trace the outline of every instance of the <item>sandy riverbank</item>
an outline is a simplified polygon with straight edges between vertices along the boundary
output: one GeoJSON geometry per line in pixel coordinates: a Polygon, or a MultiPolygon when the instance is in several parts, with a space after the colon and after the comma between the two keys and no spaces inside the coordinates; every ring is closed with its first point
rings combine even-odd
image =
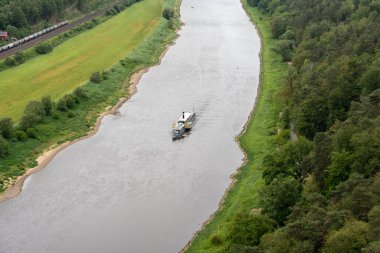
{"type": "Polygon", "coordinates": [[[17,178],[14,184],[8,187],[4,192],[0,194],[0,203],[13,198],[19,195],[22,191],[23,186],[26,179],[31,175],[40,171],[47,166],[50,161],[61,151],[71,145],[83,140],[91,137],[97,133],[100,127],[102,119],[106,116],[110,114],[116,114],[121,106],[133,96],[137,91],[137,86],[142,76],[151,68],[160,64],[162,59],[173,43],[169,43],[166,48],[161,55],[157,64],[144,68],[134,73],[129,80],[128,91],[128,96],[120,98],[119,102],[115,106],[106,108],[99,116],[93,128],[84,136],[75,140],[64,143],[57,146],[53,146],[41,154],[36,160],[38,164],[36,167],[30,168],[22,175],[17,178]]]}

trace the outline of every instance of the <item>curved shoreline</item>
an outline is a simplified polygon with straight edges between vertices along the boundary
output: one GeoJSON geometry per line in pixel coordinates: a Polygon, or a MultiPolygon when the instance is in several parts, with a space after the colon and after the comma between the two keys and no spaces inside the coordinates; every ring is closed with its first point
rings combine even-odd
{"type": "Polygon", "coordinates": [[[103,118],[108,115],[117,113],[121,106],[131,98],[137,91],[137,86],[142,76],[152,68],[161,64],[162,59],[171,46],[174,45],[174,40],[179,36],[178,33],[179,29],[175,31],[177,35],[172,42],[168,43],[166,47],[160,56],[157,63],[153,65],[145,67],[131,75],[130,79],[128,80],[129,84],[128,89],[128,96],[120,98],[116,105],[107,107],[98,117],[94,126],[86,135],[72,141],[66,142],[57,146],[53,146],[48,149],[41,154],[36,160],[38,165],[32,168],[30,168],[22,175],[17,177],[14,184],[8,187],[4,192],[0,194],[0,204],[5,201],[9,200],[18,196],[22,192],[24,183],[27,178],[31,175],[40,171],[46,167],[49,163],[59,152],[72,145],[80,141],[84,140],[93,136],[97,133],[100,127],[103,118]]]}
{"type": "Polygon", "coordinates": [[[227,198],[228,194],[231,189],[235,184],[237,180],[236,175],[240,173],[241,169],[248,163],[248,156],[246,151],[241,145],[239,138],[244,135],[251,121],[251,120],[255,113],[257,105],[259,102],[261,91],[262,80],[263,72],[262,73],[263,67],[263,40],[261,32],[258,27],[253,21],[250,17],[242,2],[244,0],[240,0],[243,9],[247,16],[249,20],[253,25],[259,36],[260,40],[260,47],[259,56],[260,62],[259,81],[257,91],[257,93],[253,107],[243,128],[239,134],[235,137],[235,141],[238,145],[240,150],[243,152],[244,156],[242,164],[238,167],[234,173],[229,176],[232,180],[228,187],[226,188],[221,200],[220,201],[217,209],[211,214],[207,220],[203,222],[201,228],[195,232],[192,237],[188,242],[178,253],[185,253],[189,248],[195,239],[201,231],[205,229],[205,228],[214,218],[217,213],[223,209],[225,200],[227,198]]]}

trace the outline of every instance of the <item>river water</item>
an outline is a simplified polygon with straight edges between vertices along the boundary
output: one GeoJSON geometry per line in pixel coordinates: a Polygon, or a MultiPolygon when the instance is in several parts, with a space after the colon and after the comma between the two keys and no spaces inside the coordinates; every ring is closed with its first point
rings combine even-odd
{"type": "Polygon", "coordinates": [[[0,253],[105,253],[146,253],[150,252],[163,253],[178,252],[216,209],[226,189],[231,182],[230,176],[242,164],[244,156],[234,139],[243,128],[253,107],[257,92],[259,77],[259,58],[260,42],[258,34],[243,10],[239,0],[183,0],[181,8],[181,19],[185,23],[175,44],[169,50],[159,66],[154,67],[143,76],[138,86],[138,91],[120,110],[120,114],[107,116],[103,120],[99,131],[95,136],[77,143],[60,152],[45,169],[29,178],[20,196],[0,204],[0,253]],[[172,141],[170,133],[171,125],[183,112],[194,108],[199,119],[189,135],[179,141],[172,141]]]}

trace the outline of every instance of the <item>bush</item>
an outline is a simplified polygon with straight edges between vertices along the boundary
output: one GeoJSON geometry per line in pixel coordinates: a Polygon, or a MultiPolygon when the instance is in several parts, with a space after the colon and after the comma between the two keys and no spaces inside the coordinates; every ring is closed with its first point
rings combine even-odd
{"type": "Polygon", "coordinates": [[[222,240],[220,236],[216,234],[215,234],[211,236],[210,240],[211,244],[215,245],[219,245],[222,244],[222,240]]]}
{"type": "Polygon", "coordinates": [[[0,136],[4,137],[5,138],[10,138],[12,136],[13,130],[13,123],[11,118],[1,118],[0,121],[0,136]]]}
{"type": "Polygon", "coordinates": [[[165,19],[169,20],[173,18],[175,14],[174,10],[173,10],[169,8],[165,8],[163,11],[162,15],[165,19]]]}
{"type": "Polygon", "coordinates": [[[41,102],[37,101],[30,101],[26,107],[24,111],[24,115],[21,119],[20,124],[20,128],[23,130],[32,127],[36,124],[42,121],[43,117],[47,114],[46,113],[41,102]]]}
{"type": "Polygon", "coordinates": [[[70,118],[76,117],[75,116],[75,114],[71,111],[69,111],[67,116],[70,118]]]}
{"type": "Polygon", "coordinates": [[[17,139],[18,140],[22,141],[26,139],[27,137],[26,133],[24,131],[18,130],[15,132],[15,135],[17,139]]]}
{"type": "Polygon", "coordinates": [[[57,103],[56,106],[57,110],[62,111],[67,111],[68,108],[67,107],[66,102],[64,98],[60,98],[57,103]]]}
{"type": "Polygon", "coordinates": [[[276,223],[275,221],[271,219],[264,215],[258,214],[238,213],[232,222],[229,232],[229,237],[233,244],[251,246],[257,246],[260,242],[260,238],[265,234],[274,231],[276,223]]]}
{"type": "Polygon", "coordinates": [[[46,97],[42,97],[41,102],[45,111],[46,115],[50,115],[52,111],[53,107],[53,104],[50,96],[44,96],[46,97]]]}
{"type": "Polygon", "coordinates": [[[275,52],[276,52],[281,55],[282,59],[282,61],[286,62],[291,61],[292,56],[292,52],[295,47],[295,42],[291,40],[280,40],[277,44],[275,50],[274,48],[275,52]]]}
{"type": "Polygon", "coordinates": [[[53,119],[60,119],[60,117],[58,113],[54,113],[52,116],[53,119]]]}
{"type": "Polygon", "coordinates": [[[92,73],[92,74],[90,78],[90,81],[94,83],[100,83],[102,80],[102,76],[100,72],[96,72],[92,73]]]}
{"type": "Polygon", "coordinates": [[[87,98],[88,96],[85,89],[81,87],[79,87],[75,89],[73,93],[76,97],[81,98],[87,98]]]}
{"type": "Polygon", "coordinates": [[[260,1],[261,0],[249,0],[247,1],[249,5],[253,7],[257,7],[260,1]]]}
{"type": "Polygon", "coordinates": [[[15,60],[13,58],[7,57],[4,62],[6,66],[11,66],[9,67],[14,66],[16,65],[16,64],[15,60]]]}
{"type": "Polygon", "coordinates": [[[42,43],[38,45],[37,46],[35,49],[38,54],[46,54],[50,53],[53,49],[53,46],[49,43],[42,43]]]}
{"type": "Polygon", "coordinates": [[[23,53],[21,52],[17,52],[14,57],[14,60],[18,63],[16,64],[21,64],[25,62],[25,58],[23,53]]]}
{"type": "Polygon", "coordinates": [[[103,71],[102,74],[102,79],[104,80],[108,80],[109,76],[109,72],[107,71],[103,71]]]}
{"type": "Polygon", "coordinates": [[[75,99],[73,95],[71,94],[66,94],[63,98],[66,104],[67,108],[72,109],[75,105],[75,99]]]}
{"type": "Polygon", "coordinates": [[[28,128],[27,130],[26,128],[26,133],[27,137],[32,138],[36,138],[37,136],[36,132],[34,128],[28,128]]]}
{"type": "Polygon", "coordinates": [[[1,136],[0,137],[0,158],[5,157],[9,152],[8,144],[6,140],[1,136]]]}

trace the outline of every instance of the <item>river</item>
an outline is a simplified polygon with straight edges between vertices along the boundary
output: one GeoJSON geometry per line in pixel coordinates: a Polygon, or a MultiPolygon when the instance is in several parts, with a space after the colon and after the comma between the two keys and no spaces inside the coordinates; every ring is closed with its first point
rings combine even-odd
{"type": "Polygon", "coordinates": [[[226,189],[232,181],[230,177],[242,163],[244,156],[234,139],[243,128],[253,107],[257,93],[260,67],[259,53],[260,49],[260,40],[256,30],[245,13],[239,0],[183,0],[181,8],[181,19],[185,23],[175,44],[170,48],[159,66],[152,67],[142,78],[138,86],[138,92],[122,106],[118,115],[109,115],[103,119],[98,133],[94,136],[70,146],[58,154],[44,170],[29,177],[21,194],[15,198],[0,204],[0,253],[117,253],[121,252],[142,253],[167,253],[180,251],[202,224],[215,211],[226,189]],[[179,141],[172,141],[170,131],[172,124],[183,112],[194,108],[198,117],[197,123],[189,135],[179,141]]]}

